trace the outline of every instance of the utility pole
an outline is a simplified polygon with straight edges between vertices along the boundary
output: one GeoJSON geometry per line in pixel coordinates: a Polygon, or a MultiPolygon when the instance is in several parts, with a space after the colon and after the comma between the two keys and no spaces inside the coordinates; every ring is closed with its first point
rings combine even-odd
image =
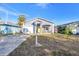
{"type": "Polygon", "coordinates": [[[6,13],[6,19],[5,24],[7,24],[8,16],[8,10],[6,13]]]}

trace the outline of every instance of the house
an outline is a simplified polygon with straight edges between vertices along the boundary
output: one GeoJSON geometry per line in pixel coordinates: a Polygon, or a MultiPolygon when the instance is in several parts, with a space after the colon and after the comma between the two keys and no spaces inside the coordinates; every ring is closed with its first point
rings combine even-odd
{"type": "Polygon", "coordinates": [[[0,33],[5,34],[7,34],[12,33],[13,34],[21,32],[20,31],[20,27],[18,26],[6,24],[0,24],[0,33]]]}
{"type": "MultiPolygon", "coordinates": [[[[74,21],[76,22],[72,22],[65,24],[59,25],[57,26],[63,28],[67,27],[72,33],[73,34],[79,34],[79,21],[74,21]]],[[[59,32],[59,29],[58,30],[59,32]]]]}
{"type": "Polygon", "coordinates": [[[76,31],[77,33],[75,34],[79,34],[79,24],[76,29],[76,31]]]}
{"type": "Polygon", "coordinates": [[[6,23],[2,21],[1,23],[0,21],[0,34],[8,34],[12,33],[13,34],[21,32],[20,31],[20,27],[19,26],[9,22],[8,24],[8,22],[6,23]]]}
{"type": "Polygon", "coordinates": [[[73,30],[72,28],[72,33],[75,34],[79,34],[79,25],[77,25],[73,30]]]}
{"type": "Polygon", "coordinates": [[[54,33],[54,23],[42,18],[35,18],[35,19],[25,22],[27,23],[23,26],[23,30],[24,34],[25,32],[32,33],[37,33],[35,32],[40,33],[54,33]]]}
{"type": "Polygon", "coordinates": [[[72,23],[66,26],[67,27],[71,30],[72,34],[79,34],[79,23],[73,22],[75,23],[72,23]]]}

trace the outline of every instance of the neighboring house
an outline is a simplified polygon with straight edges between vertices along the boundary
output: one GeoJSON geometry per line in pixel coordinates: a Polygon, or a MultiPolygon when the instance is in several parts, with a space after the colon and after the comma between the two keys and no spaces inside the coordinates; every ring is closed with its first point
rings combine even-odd
{"type": "Polygon", "coordinates": [[[12,23],[9,22],[5,23],[7,22],[0,21],[0,34],[6,34],[13,33],[13,34],[21,32],[20,31],[20,27],[19,26],[14,24],[15,23],[10,22],[12,23]]]}
{"type": "Polygon", "coordinates": [[[26,23],[23,27],[23,32],[33,33],[37,33],[35,32],[40,33],[54,33],[54,23],[51,22],[45,19],[40,18],[36,18],[34,19],[26,22],[26,23]]]}
{"type": "Polygon", "coordinates": [[[0,33],[5,34],[13,33],[13,34],[21,32],[20,31],[20,27],[18,26],[6,24],[0,24],[0,33]]]}
{"type": "Polygon", "coordinates": [[[79,24],[75,23],[72,24],[67,25],[68,28],[69,26],[69,28],[73,34],[79,34],[79,24]]]}
{"type": "MultiPolygon", "coordinates": [[[[58,25],[59,28],[61,25],[62,28],[66,27],[70,29],[70,31],[74,34],[79,34],[79,21],[75,21],[77,22],[66,23],[68,24],[58,25]]],[[[59,29],[58,28],[58,30],[59,30],[59,29]]]]}
{"type": "Polygon", "coordinates": [[[79,25],[77,25],[73,30],[72,28],[72,33],[75,34],[79,34],[79,25]]]}
{"type": "Polygon", "coordinates": [[[77,34],[79,34],[79,24],[76,30],[77,34]]]}

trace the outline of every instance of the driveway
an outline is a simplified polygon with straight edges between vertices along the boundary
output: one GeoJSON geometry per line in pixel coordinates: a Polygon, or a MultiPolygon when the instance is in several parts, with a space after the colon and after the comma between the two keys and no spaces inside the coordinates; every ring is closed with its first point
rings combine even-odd
{"type": "Polygon", "coordinates": [[[0,56],[6,56],[7,55],[15,49],[23,42],[25,41],[28,36],[29,38],[29,35],[10,35],[2,37],[0,39],[0,56]]]}

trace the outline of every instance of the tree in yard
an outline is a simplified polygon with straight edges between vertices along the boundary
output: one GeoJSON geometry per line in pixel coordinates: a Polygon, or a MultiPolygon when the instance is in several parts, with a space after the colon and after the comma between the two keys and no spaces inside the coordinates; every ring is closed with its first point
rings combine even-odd
{"type": "Polygon", "coordinates": [[[64,27],[59,26],[58,29],[58,33],[70,35],[72,34],[71,29],[71,28],[67,26],[62,26],[64,27]]]}
{"type": "Polygon", "coordinates": [[[64,25],[63,27],[59,26],[58,29],[58,33],[64,34],[65,29],[64,25]]]}
{"type": "Polygon", "coordinates": [[[20,32],[22,32],[22,29],[26,21],[26,19],[24,15],[20,15],[18,19],[18,24],[21,28],[20,32]]]}
{"type": "Polygon", "coordinates": [[[70,28],[69,27],[65,27],[65,32],[64,33],[68,35],[71,35],[72,33],[70,28]]]}

